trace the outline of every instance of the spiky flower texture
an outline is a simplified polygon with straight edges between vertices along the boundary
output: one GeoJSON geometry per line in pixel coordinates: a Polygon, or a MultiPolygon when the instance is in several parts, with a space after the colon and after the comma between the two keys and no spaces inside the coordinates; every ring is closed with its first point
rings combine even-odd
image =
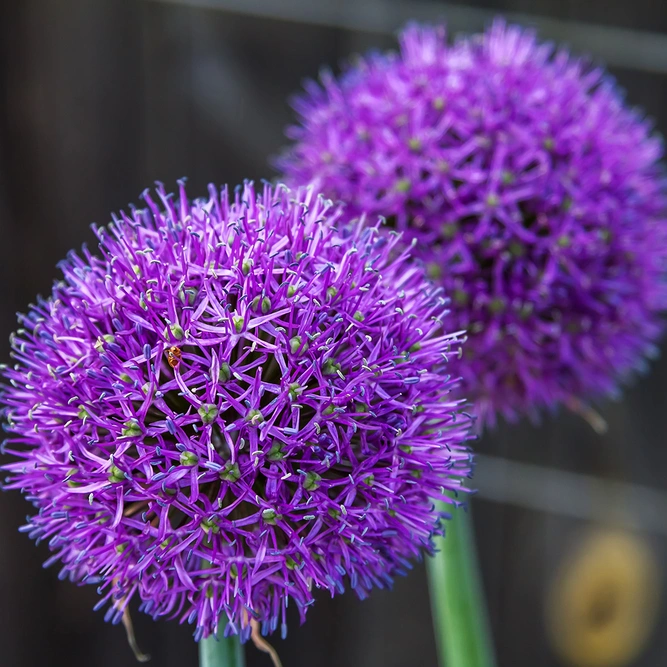
{"type": "Polygon", "coordinates": [[[359,225],[337,232],[338,211],[310,188],[293,192],[282,186],[257,193],[249,182],[230,196],[211,187],[209,200],[189,201],[182,183],[178,196],[145,194],[146,207],[96,230],[101,256],[72,254],[61,266],[65,280],[55,285],[52,296],[30,308],[11,344],[16,365],[4,371],[9,383],[2,396],[9,435],[5,450],[19,459],[6,465],[8,487],[23,490],[39,511],[24,528],[35,538],[48,541],[64,577],[98,585],[110,619],[118,622],[131,596],[139,596],[142,610],[154,616],[175,616],[196,624],[196,639],[219,630],[248,637],[252,618],[262,622],[264,633],[284,626],[288,597],[294,600],[303,618],[317,587],[340,593],[347,583],[362,597],[407,568],[411,559],[429,550],[440,521],[429,499],[461,485],[469,471],[468,420],[459,403],[448,398],[447,353],[456,354],[460,340],[441,329],[444,299],[405,258],[394,253],[396,240],[380,238],[376,228],[359,225]]]}
{"type": "Polygon", "coordinates": [[[499,412],[512,419],[546,406],[611,394],[635,370],[644,365],[664,327],[659,314],[666,306],[665,178],[658,164],[663,148],[646,121],[626,106],[605,73],[535,40],[533,34],[497,21],[486,33],[447,45],[444,28],[410,26],[402,33],[400,54],[362,58],[338,81],[329,73],[323,74],[321,87],[311,82],[295,106],[303,124],[288,130],[295,143],[279,162],[289,181],[306,182],[317,178],[328,195],[348,203],[348,216],[384,214],[390,225],[419,240],[418,253],[451,298],[455,326],[469,332],[462,360],[451,367],[464,378],[463,393],[474,402],[483,421],[492,422],[499,412]]]}

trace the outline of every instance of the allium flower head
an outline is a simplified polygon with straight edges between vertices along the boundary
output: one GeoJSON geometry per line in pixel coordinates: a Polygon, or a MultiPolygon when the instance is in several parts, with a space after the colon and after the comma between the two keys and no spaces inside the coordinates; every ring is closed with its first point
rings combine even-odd
{"type": "Polygon", "coordinates": [[[318,179],[326,194],[348,203],[348,216],[383,214],[391,226],[419,239],[418,253],[452,299],[454,323],[470,335],[462,360],[451,367],[464,378],[463,390],[487,422],[500,412],[510,419],[544,406],[612,393],[620,382],[645,362],[663,328],[659,313],[666,307],[665,179],[658,165],[663,147],[641,115],[627,108],[605,73],[535,40],[533,34],[497,21],[486,33],[447,46],[443,27],[408,27],[400,36],[400,54],[363,58],[339,80],[324,72],[320,86],[311,82],[295,106],[303,124],[288,131],[296,143],[278,163],[293,183],[318,179]]]}
{"type": "Polygon", "coordinates": [[[468,418],[450,398],[445,354],[457,352],[460,339],[441,330],[444,300],[418,269],[395,251],[396,240],[379,237],[377,228],[357,224],[339,233],[334,226],[340,213],[311,189],[266,188],[257,194],[249,182],[232,195],[210,188],[210,198],[189,203],[183,184],[177,196],[144,194],[146,207],[97,230],[100,257],[85,249],[61,264],[65,280],[55,285],[52,296],[31,307],[11,343],[16,366],[3,372],[10,383],[1,396],[10,436],[4,448],[19,460],[8,464],[8,488],[23,489],[38,510],[24,529],[35,538],[48,541],[65,578],[98,585],[110,619],[118,622],[129,599],[136,594],[145,613],[174,616],[196,624],[196,638],[224,630],[248,638],[252,618],[262,622],[265,633],[284,623],[288,597],[294,601],[303,617],[317,587],[340,593],[347,584],[362,597],[408,567],[411,559],[430,549],[440,520],[430,500],[459,487],[469,471],[468,418]]]}

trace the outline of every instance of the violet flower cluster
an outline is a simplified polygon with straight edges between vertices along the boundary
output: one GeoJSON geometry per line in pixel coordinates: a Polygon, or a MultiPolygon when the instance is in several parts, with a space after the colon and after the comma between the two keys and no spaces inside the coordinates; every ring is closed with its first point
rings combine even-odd
{"type": "Polygon", "coordinates": [[[637,111],[628,109],[610,77],[550,45],[537,42],[533,33],[498,21],[485,33],[447,45],[444,28],[409,26],[400,37],[400,54],[374,55],[355,63],[338,81],[328,71],[294,104],[302,123],[288,131],[295,143],[277,164],[294,183],[318,180],[325,193],[348,204],[348,217],[384,215],[390,226],[418,239],[417,253],[451,298],[454,325],[470,334],[461,360],[452,364],[452,372],[462,374],[464,395],[473,400],[481,420],[492,423],[498,412],[511,419],[547,406],[616,393],[618,385],[647,363],[664,328],[661,313],[667,305],[665,214],[665,177],[659,164],[664,148],[649,124],[637,111]]]}
{"type": "Polygon", "coordinates": [[[290,597],[303,618],[317,588],[338,594],[347,584],[361,597],[407,570],[411,560],[432,549],[432,537],[442,529],[431,498],[449,498],[444,491],[459,489],[470,472],[469,419],[458,400],[451,399],[447,357],[459,353],[461,338],[442,329],[445,299],[397,247],[398,238],[384,238],[364,221],[336,230],[340,212],[312,189],[255,188],[248,182],[231,194],[211,188],[209,199],[189,202],[183,183],[177,195],[145,193],[145,206],[96,231],[100,255],[72,253],[61,266],[64,276],[48,298],[31,307],[11,343],[15,366],[3,370],[8,383],[1,395],[9,436],[3,448],[16,459],[3,467],[9,474],[5,488],[21,489],[38,510],[24,528],[32,538],[47,541],[64,578],[97,585],[109,619],[117,623],[134,595],[150,615],[176,617],[194,624],[197,639],[219,631],[248,638],[254,618],[266,633],[282,626],[290,597]]]}

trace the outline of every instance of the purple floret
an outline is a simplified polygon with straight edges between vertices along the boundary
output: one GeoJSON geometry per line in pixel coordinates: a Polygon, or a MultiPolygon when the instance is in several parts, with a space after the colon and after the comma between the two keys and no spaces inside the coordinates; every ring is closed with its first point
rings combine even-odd
{"type": "Polygon", "coordinates": [[[432,537],[442,529],[431,498],[447,498],[446,490],[460,490],[470,471],[469,418],[452,397],[447,358],[460,352],[461,336],[444,332],[445,299],[397,247],[398,237],[383,238],[362,220],[337,232],[338,210],[312,189],[265,188],[260,193],[248,182],[232,194],[210,188],[210,199],[189,202],[183,183],[178,194],[144,195],[146,205],[96,231],[101,257],[72,253],[61,266],[64,276],[47,299],[30,308],[11,344],[16,365],[3,371],[8,384],[1,395],[9,436],[3,449],[17,459],[3,467],[9,474],[5,488],[21,489],[38,510],[25,527],[31,537],[48,542],[54,554],[47,563],[62,562],[62,577],[98,585],[108,618],[118,623],[130,598],[139,596],[142,610],[156,617],[165,615],[194,623],[196,639],[222,631],[248,638],[252,618],[262,622],[263,633],[285,628],[285,610],[291,597],[303,618],[318,587],[338,594],[348,585],[361,597],[409,569],[411,560],[433,549],[432,537]]]}
{"type": "Polygon", "coordinates": [[[454,327],[467,330],[469,337],[462,359],[450,368],[463,376],[463,394],[475,401],[482,420],[492,423],[499,412],[509,419],[547,407],[616,393],[618,385],[646,364],[664,327],[661,313],[667,306],[666,257],[666,181],[659,163],[664,151],[647,120],[628,107],[604,72],[536,40],[533,33],[498,21],[486,32],[447,46],[444,28],[410,26],[400,35],[401,53],[362,59],[338,81],[328,72],[294,103],[302,124],[288,131],[295,143],[278,164],[294,184],[318,180],[327,195],[348,203],[348,217],[385,215],[391,226],[419,239],[416,252],[451,298],[454,327]]]}

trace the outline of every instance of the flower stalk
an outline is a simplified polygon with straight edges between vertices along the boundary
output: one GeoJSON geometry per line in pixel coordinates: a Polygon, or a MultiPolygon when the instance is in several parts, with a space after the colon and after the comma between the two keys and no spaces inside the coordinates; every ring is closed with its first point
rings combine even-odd
{"type": "MultiPolygon", "coordinates": [[[[475,546],[471,514],[462,509],[454,512],[451,520],[447,522],[446,538],[437,537],[435,541],[438,550],[435,555],[427,560],[427,570],[435,636],[440,667],[495,667],[492,641],[475,546]]],[[[436,501],[437,510],[448,513],[450,507],[442,501],[436,501]]]]}
{"type": "Polygon", "coordinates": [[[245,656],[243,647],[238,636],[223,637],[219,639],[212,635],[199,641],[199,667],[245,667],[245,656]]]}

